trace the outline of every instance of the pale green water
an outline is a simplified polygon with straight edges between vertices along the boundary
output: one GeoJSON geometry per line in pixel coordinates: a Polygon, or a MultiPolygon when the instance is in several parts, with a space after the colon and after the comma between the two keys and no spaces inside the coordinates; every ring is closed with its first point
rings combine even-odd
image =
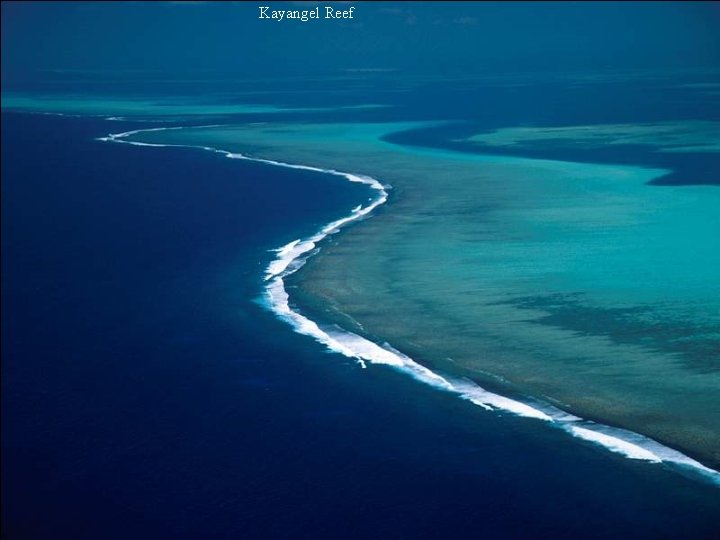
{"type": "MultiPolygon", "coordinates": [[[[259,104],[240,104],[216,103],[209,99],[201,99],[196,97],[155,99],[118,97],[100,97],[69,95],[61,96],[53,94],[39,95],[2,93],[2,109],[63,114],[140,117],[147,116],[158,117],[211,117],[220,115],[277,113],[282,112],[313,112],[333,110],[338,108],[314,107],[281,107],[259,104]]],[[[367,104],[342,107],[340,109],[365,109],[382,107],[381,105],[367,104]]]]}
{"type": "Polygon", "coordinates": [[[571,144],[577,147],[587,148],[623,145],[638,145],[655,147],[660,152],[684,153],[693,152],[720,152],[720,121],[684,121],[637,124],[599,124],[576,126],[550,127],[512,127],[479,134],[469,137],[467,141],[486,146],[499,148],[520,147],[529,143],[546,142],[571,144]]]}
{"type": "Polygon", "coordinates": [[[304,309],[390,343],[422,362],[557,403],[581,415],[635,430],[684,450],[712,464],[720,464],[720,234],[720,190],[707,186],[655,187],[644,183],[667,172],[654,169],[474,155],[400,147],[378,140],[383,134],[412,127],[408,124],[265,125],[230,128],[198,129],[142,134],[144,141],[214,146],[266,158],[371,175],[394,186],[391,202],[374,217],[335,237],[292,279],[294,297],[304,309]]]}

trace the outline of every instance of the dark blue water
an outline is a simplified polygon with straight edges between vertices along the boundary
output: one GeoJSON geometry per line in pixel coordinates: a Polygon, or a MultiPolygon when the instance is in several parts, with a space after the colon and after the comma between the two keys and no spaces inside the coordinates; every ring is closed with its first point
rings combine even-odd
{"type": "Polygon", "coordinates": [[[199,150],[137,147],[93,141],[97,135],[134,128],[130,123],[4,113],[2,124],[2,484],[3,538],[137,538],[607,538],[717,539],[720,528],[720,489],[655,465],[634,462],[529,420],[490,413],[381,367],[365,370],[288,329],[257,303],[264,266],[272,256],[267,251],[346,213],[366,196],[362,187],[322,175],[230,160],[199,150]]]}

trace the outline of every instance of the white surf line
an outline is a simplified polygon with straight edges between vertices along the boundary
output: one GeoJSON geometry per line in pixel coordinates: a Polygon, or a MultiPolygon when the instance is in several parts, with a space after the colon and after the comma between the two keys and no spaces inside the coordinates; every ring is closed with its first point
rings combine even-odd
{"type": "MultiPolygon", "coordinates": [[[[97,140],[128,144],[137,146],[198,148],[221,154],[229,158],[258,162],[287,168],[317,172],[342,177],[349,181],[367,184],[375,193],[366,204],[356,206],[349,215],[329,223],[309,237],[296,239],[275,250],[276,258],[268,264],[265,276],[265,299],[268,307],[277,317],[286,322],[298,333],[312,337],[330,350],[355,360],[364,369],[368,363],[390,366],[438,389],[456,394],[463,399],[490,411],[504,411],[518,416],[545,421],[575,437],[603,447],[609,451],[621,454],[628,458],[658,464],[665,464],[700,473],[703,477],[720,486],[720,472],[711,469],[691,458],[650,438],[625,429],[616,428],[577,417],[548,404],[538,403],[531,404],[496,394],[467,379],[458,380],[435,373],[386,343],[381,345],[339,327],[318,324],[291,307],[284,279],[301,268],[307,259],[319,251],[319,243],[328,236],[336,233],[348,224],[364,219],[387,201],[390,187],[369,176],[248,156],[207,146],[196,145],[149,143],[127,140],[131,136],[145,132],[185,129],[185,126],[140,129],[109,135],[97,140]]],[[[219,125],[193,126],[193,128],[221,127],[219,125]]]]}

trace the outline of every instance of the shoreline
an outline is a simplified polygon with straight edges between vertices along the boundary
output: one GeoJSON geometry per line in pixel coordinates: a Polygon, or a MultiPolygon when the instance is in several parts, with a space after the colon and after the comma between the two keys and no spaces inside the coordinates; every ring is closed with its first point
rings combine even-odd
{"type": "Polygon", "coordinates": [[[387,187],[373,177],[260,158],[255,158],[209,146],[176,144],[148,143],[124,139],[143,132],[184,129],[184,126],[176,126],[133,130],[109,135],[98,140],[142,146],[196,148],[222,154],[230,159],[241,159],[301,170],[306,170],[344,177],[348,181],[365,183],[379,194],[369,204],[357,206],[349,215],[327,224],[314,234],[306,238],[300,238],[274,250],[277,255],[266,268],[264,295],[266,305],[278,318],[291,325],[296,332],[312,337],[330,350],[355,360],[364,368],[368,363],[388,365],[436,388],[454,393],[459,397],[487,410],[504,411],[517,415],[545,421],[571,435],[632,459],[677,466],[698,473],[715,484],[720,484],[720,473],[684,454],[638,433],[578,417],[547,403],[542,402],[530,404],[491,392],[468,378],[455,378],[437,373],[420,364],[388,344],[380,345],[358,334],[339,328],[331,328],[308,318],[290,306],[290,296],[285,287],[284,279],[299,270],[309,258],[319,251],[318,244],[347,225],[366,218],[377,208],[387,201],[387,187]]]}

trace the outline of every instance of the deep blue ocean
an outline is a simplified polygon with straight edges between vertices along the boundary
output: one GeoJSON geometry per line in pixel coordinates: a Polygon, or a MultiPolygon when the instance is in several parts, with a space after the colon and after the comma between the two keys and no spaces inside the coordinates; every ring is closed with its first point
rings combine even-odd
{"type": "Polygon", "coordinates": [[[2,380],[3,539],[271,538],[556,538],[710,539],[720,537],[720,489],[659,465],[632,461],[531,420],[485,411],[383,367],[366,370],[292,330],[261,306],[262,275],[274,249],[344,215],[367,196],[366,188],[325,175],[227,159],[198,149],[148,148],[98,142],[95,137],[143,126],[130,122],[2,113],[2,380]]]}

